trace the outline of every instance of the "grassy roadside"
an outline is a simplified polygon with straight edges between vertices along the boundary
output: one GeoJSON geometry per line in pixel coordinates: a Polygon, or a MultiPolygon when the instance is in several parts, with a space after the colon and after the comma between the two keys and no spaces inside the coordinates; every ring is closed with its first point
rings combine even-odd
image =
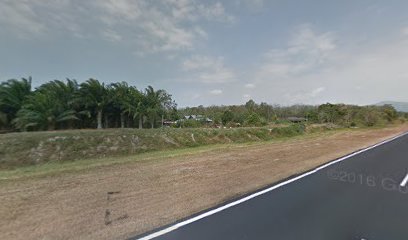
{"type": "Polygon", "coordinates": [[[0,171],[3,180],[0,180],[0,211],[3,215],[0,219],[0,239],[125,239],[170,223],[214,206],[227,200],[256,190],[293,175],[309,170],[336,158],[394,136],[408,130],[408,125],[396,125],[379,129],[337,129],[329,131],[307,132],[303,135],[276,138],[269,141],[218,144],[142,153],[130,156],[82,159],[77,161],[51,162],[44,164],[0,171]],[[118,219],[109,225],[105,224],[105,215],[108,208],[112,214],[110,219],[118,219]],[[106,202],[108,192],[118,192],[113,201],[106,202]]]}
{"type": "Polygon", "coordinates": [[[133,163],[141,161],[160,161],[166,159],[180,157],[180,156],[197,155],[209,152],[237,149],[249,146],[258,146],[297,140],[308,139],[312,140],[320,137],[332,135],[339,133],[351,131],[367,131],[370,129],[336,129],[328,131],[321,131],[293,136],[284,136],[263,141],[255,141],[240,143],[231,143],[215,144],[191,147],[186,147],[174,149],[168,149],[142,153],[125,156],[114,156],[99,158],[86,158],[73,161],[59,162],[50,162],[37,165],[24,166],[13,169],[0,170],[0,183],[9,180],[13,180],[22,178],[43,177],[61,174],[62,173],[76,173],[100,167],[112,166],[113,165],[133,163]]]}
{"type": "Polygon", "coordinates": [[[292,125],[269,128],[265,127],[259,128],[211,129],[210,128],[188,129],[174,129],[170,128],[160,129],[120,129],[86,130],[58,131],[45,132],[13,133],[0,135],[0,168],[5,170],[10,169],[33,165],[39,165],[52,162],[63,162],[80,160],[85,159],[93,159],[111,157],[127,156],[149,152],[173,149],[180,149],[188,147],[196,147],[210,145],[232,143],[243,143],[247,142],[271,140],[272,139],[303,134],[305,129],[302,125],[294,124],[292,125]]]}

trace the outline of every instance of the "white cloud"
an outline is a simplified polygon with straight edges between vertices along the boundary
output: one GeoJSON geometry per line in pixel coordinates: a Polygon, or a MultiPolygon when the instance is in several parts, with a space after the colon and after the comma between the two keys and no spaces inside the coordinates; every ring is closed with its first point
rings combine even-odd
{"type": "Polygon", "coordinates": [[[251,89],[255,88],[255,85],[251,83],[247,83],[246,85],[245,83],[245,88],[251,89]]]}
{"type": "Polygon", "coordinates": [[[363,104],[372,104],[384,100],[408,101],[404,90],[408,88],[408,75],[406,69],[408,62],[408,42],[406,38],[382,39],[370,44],[365,42],[350,46],[335,44],[333,35],[329,33],[318,33],[307,30],[288,41],[288,47],[282,50],[273,50],[268,53],[262,66],[256,71],[257,77],[255,82],[258,86],[257,97],[269,102],[278,102],[286,104],[303,103],[315,104],[325,102],[339,102],[363,104]]]}
{"type": "Polygon", "coordinates": [[[219,21],[232,22],[234,21],[234,17],[226,13],[225,9],[222,3],[216,2],[212,4],[205,5],[199,2],[201,1],[189,0],[165,0],[166,5],[171,11],[172,15],[175,19],[182,20],[188,20],[195,21],[201,18],[204,18],[208,20],[215,20],[219,21]]]}
{"type": "Polygon", "coordinates": [[[192,70],[205,69],[212,68],[214,65],[214,59],[204,56],[196,55],[194,56],[193,56],[189,59],[185,60],[182,65],[184,70],[188,71],[192,70]]]}
{"type": "Polygon", "coordinates": [[[201,97],[201,94],[195,93],[193,93],[191,97],[193,99],[197,99],[201,97]]]}
{"type": "Polygon", "coordinates": [[[258,70],[255,78],[262,79],[266,79],[277,78],[281,79],[290,77],[294,75],[303,74],[306,72],[324,64],[328,59],[336,48],[334,40],[333,34],[329,32],[323,33],[317,33],[313,30],[311,25],[305,24],[299,27],[294,33],[285,49],[273,49],[265,54],[265,60],[258,70]]]}
{"type": "Polygon", "coordinates": [[[195,33],[199,35],[201,37],[207,39],[208,37],[207,31],[206,33],[201,27],[197,26],[194,28],[195,33]]]}
{"type": "Polygon", "coordinates": [[[225,83],[233,81],[235,79],[235,75],[233,71],[225,66],[223,57],[214,58],[207,56],[195,55],[190,58],[186,60],[182,63],[182,69],[187,72],[201,82],[206,83],[225,83]]]}
{"type": "Polygon", "coordinates": [[[141,39],[140,45],[145,50],[152,52],[157,52],[177,50],[188,49],[192,48],[195,36],[194,32],[186,31],[185,29],[177,27],[177,26],[170,22],[159,21],[155,22],[154,21],[150,22],[147,22],[141,27],[148,33],[145,39],[141,39]]]}
{"type": "Polygon", "coordinates": [[[200,14],[208,20],[215,19],[217,19],[221,21],[232,22],[234,22],[236,18],[231,15],[226,14],[225,10],[222,3],[218,2],[216,2],[211,6],[207,7],[204,5],[203,4],[199,4],[197,8],[199,13],[200,14]]]}
{"type": "Polygon", "coordinates": [[[321,94],[325,91],[325,87],[319,87],[314,89],[306,91],[307,90],[293,90],[284,94],[283,97],[286,103],[293,104],[310,103],[314,103],[316,99],[321,94]]]}
{"type": "Polygon", "coordinates": [[[222,90],[218,89],[213,89],[215,90],[211,90],[210,93],[212,95],[220,95],[224,92],[222,90]]]}
{"type": "Polygon", "coordinates": [[[305,24],[300,26],[292,38],[289,42],[288,52],[296,54],[297,53],[308,53],[314,55],[321,55],[327,52],[336,48],[332,34],[332,33],[328,32],[320,34],[314,32],[310,24],[305,24]]]}
{"type": "Polygon", "coordinates": [[[107,30],[102,32],[102,36],[109,41],[116,42],[120,41],[122,40],[122,36],[115,32],[116,31],[111,30],[107,30]]]}
{"type": "Polygon", "coordinates": [[[408,36],[408,27],[405,27],[401,29],[401,31],[402,35],[407,36],[408,36]]]}
{"type": "Polygon", "coordinates": [[[145,6],[144,1],[139,1],[117,0],[108,0],[104,1],[95,1],[91,2],[93,8],[99,8],[103,10],[105,14],[98,16],[101,20],[110,25],[114,25],[119,23],[123,21],[135,20],[142,16],[143,9],[145,6]]]}
{"type": "Polygon", "coordinates": [[[36,21],[37,17],[37,13],[33,10],[28,2],[20,1],[14,1],[6,1],[0,2],[0,27],[6,25],[8,26],[11,31],[16,34],[20,37],[26,37],[30,35],[38,35],[46,31],[46,26],[40,22],[36,21]]]}
{"type": "Polygon", "coordinates": [[[88,29],[83,29],[82,25],[86,25],[91,18],[89,16],[89,12],[84,12],[81,2],[76,2],[76,0],[51,0],[47,1],[41,0],[23,0],[19,1],[5,0],[0,2],[0,34],[2,33],[15,35],[23,38],[32,39],[32,37],[49,39],[60,34],[64,34],[81,38],[85,37],[88,29]]]}
{"type": "Polygon", "coordinates": [[[333,63],[333,67],[320,75],[315,76],[317,81],[326,82],[336,91],[331,92],[333,98],[337,101],[349,101],[367,104],[374,103],[377,101],[390,99],[395,100],[408,101],[404,90],[408,88],[408,76],[406,72],[406,67],[408,64],[408,42],[405,40],[396,40],[389,42],[385,42],[381,44],[364,48],[359,52],[351,52],[343,53],[344,57],[333,63]]]}
{"type": "Polygon", "coordinates": [[[244,101],[247,101],[251,99],[251,95],[247,94],[245,94],[242,96],[244,101]]]}
{"type": "Polygon", "coordinates": [[[157,1],[153,2],[149,1],[136,1],[126,0],[114,1],[112,0],[103,4],[97,4],[98,7],[105,9],[109,14],[101,15],[101,20],[110,26],[116,26],[129,28],[137,32],[134,39],[140,49],[136,52],[144,52],[151,53],[181,50],[190,50],[194,48],[195,41],[208,38],[206,31],[199,26],[197,20],[218,21],[229,21],[230,17],[225,11],[223,5],[219,2],[212,4],[205,5],[193,0],[173,0],[157,1]]]}
{"type": "Polygon", "coordinates": [[[263,9],[265,5],[265,0],[238,0],[240,1],[236,1],[236,3],[238,7],[242,7],[242,6],[246,9],[248,9],[255,12],[259,11],[263,9]]]}
{"type": "Polygon", "coordinates": [[[310,95],[311,97],[315,97],[321,93],[325,90],[325,87],[319,87],[311,91],[310,95]]]}
{"type": "Polygon", "coordinates": [[[102,37],[108,41],[125,41],[129,44],[133,44],[139,54],[185,50],[193,49],[196,41],[208,38],[208,33],[201,27],[202,21],[232,22],[233,18],[226,12],[222,3],[218,2],[210,4],[194,0],[166,0],[160,1],[138,0],[95,0],[91,1],[69,0],[55,0],[51,1],[35,0],[23,0],[19,1],[3,0],[0,4],[0,32],[6,32],[28,37],[33,36],[48,38],[53,37],[56,33],[80,37],[102,37]]]}

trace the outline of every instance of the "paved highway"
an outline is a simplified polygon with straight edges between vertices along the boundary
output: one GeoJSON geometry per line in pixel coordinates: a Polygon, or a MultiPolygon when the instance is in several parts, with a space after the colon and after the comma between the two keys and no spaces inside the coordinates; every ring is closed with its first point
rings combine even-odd
{"type": "Polygon", "coordinates": [[[135,238],[133,239],[182,240],[186,239],[197,240],[219,239],[228,240],[260,239],[295,240],[404,240],[408,239],[408,135],[403,135],[392,140],[372,148],[335,161],[330,164],[266,190],[255,193],[244,199],[239,200],[192,218],[135,238]]]}

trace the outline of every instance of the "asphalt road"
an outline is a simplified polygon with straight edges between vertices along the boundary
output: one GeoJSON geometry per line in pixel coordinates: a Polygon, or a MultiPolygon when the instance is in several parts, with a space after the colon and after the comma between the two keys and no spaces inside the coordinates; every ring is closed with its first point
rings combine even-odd
{"type": "Polygon", "coordinates": [[[160,236],[146,235],[144,239],[171,240],[180,240],[189,239],[193,240],[212,239],[235,240],[253,239],[302,240],[408,240],[408,185],[403,187],[400,184],[407,180],[408,166],[408,134],[394,140],[336,163],[304,177],[256,197],[175,229],[164,228],[158,230],[160,236]]]}

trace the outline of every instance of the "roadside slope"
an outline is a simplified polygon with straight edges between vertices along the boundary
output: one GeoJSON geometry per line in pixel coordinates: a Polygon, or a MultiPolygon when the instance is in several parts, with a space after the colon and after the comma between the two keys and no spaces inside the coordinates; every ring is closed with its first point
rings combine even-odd
{"type": "Polygon", "coordinates": [[[324,134],[318,137],[304,137],[281,142],[273,142],[251,145],[239,145],[174,157],[100,167],[76,173],[68,173],[38,178],[21,178],[13,181],[5,180],[1,182],[0,197],[1,204],[0,209],[0,239],[121,239],[135,235],[174,221],[213,206],[229,199],[257,189],[294,174],[301,172],[348,153],[375,143],[408,130],[408,125],[401,125],[396,127],[380,129],[340,131],[333,134],[324,134]]]}
{"type": "MultiPolygon", "coordinates": [[[[233,143],[258,142],[285,137],[289,137],[303,134],[305,130],[304,125],[298,124],[289,125],[269,128],[265,127],[223,129],[205,128],[190,128],[176,129],[172,128],[154,129],[114,129],[92,130],[88,129],[82,130],[51,131],[37,132],[20,132],[16,133],[0,134],[0,169],[8,169],[17,168],[23,166],[30,166],[53,162],[65,162],[88,159],[124,156],[129,156],[142,153],[163,150],[203,146],[218,144],[233,143]]],[[[314,131],[323,131],[328,130],[323,128],[313,128],[314,131]]]]}

